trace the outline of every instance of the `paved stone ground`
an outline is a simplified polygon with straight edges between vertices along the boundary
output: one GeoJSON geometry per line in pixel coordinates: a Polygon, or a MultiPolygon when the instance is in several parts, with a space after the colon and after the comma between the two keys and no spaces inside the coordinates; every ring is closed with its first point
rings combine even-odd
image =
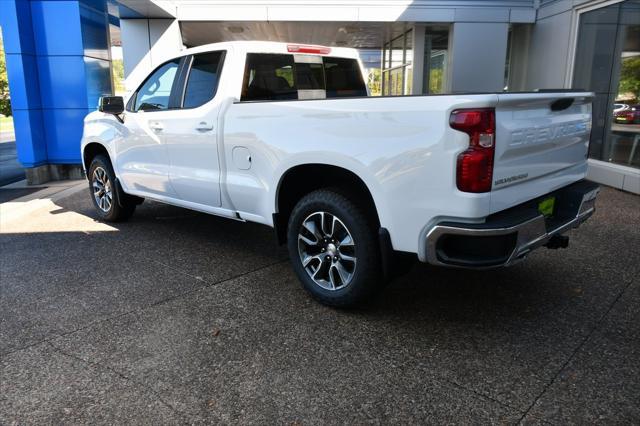
{"type": "Polygon", "coordinates": [[[3,226],[1,238],[0,361],[0,424],[59,423],[125,423],[148,424],[205,423],[277,423],[281,424],[356,423],[640,423],[640,197],[604,188],[594,217],[572,235],[568,251],[539,250],[521,265],[490,272],[443,270],[420,265],[390,285],[380,298],[361,310],[341,311],[324,307],[308,299],[290,270],[284,249],[277,246],[269,228],[225,220],[150,202],[144,203],[130,222],[113,226],[97,223],[85,190],[3,226]]]}

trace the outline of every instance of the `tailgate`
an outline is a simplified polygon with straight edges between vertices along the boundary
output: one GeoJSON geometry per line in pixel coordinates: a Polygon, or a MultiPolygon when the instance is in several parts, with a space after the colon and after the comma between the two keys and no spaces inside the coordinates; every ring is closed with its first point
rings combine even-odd
{"type": "Polygon", "coordinates": [[[584,178],[586,174],[588,146],[591,128],[591,106],[592,94],[587,92],[547,92],[549,93],[499,94],[496,109],[496,141],[491,199],[491,211],[496,212],[552,191],[584,178]]]}

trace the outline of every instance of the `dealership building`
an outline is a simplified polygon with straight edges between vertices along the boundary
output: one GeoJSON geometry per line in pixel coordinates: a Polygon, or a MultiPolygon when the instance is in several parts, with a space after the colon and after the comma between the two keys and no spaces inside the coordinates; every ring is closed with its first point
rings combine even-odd
{"type": "Polygon", "coordinates": [[[100,95],[132,91],[158,65],[189,47],[230,40],[263,40],[357,48],[366,70],[369,87],[374,95],[444,94],[451,93],[521,91],[567,88],[586,89],[594,92],[589,178],[628,191],[640,193],[640,124],[613,119],[617,112],[640,102],[640,0],[366,0],[261,1],[167,0],[1,0],[0,5],[0,26],[3,36],[19,160],[27,170],[27,177],[33,182],[78,175],[83,116],[96,109],[100,95]]]}

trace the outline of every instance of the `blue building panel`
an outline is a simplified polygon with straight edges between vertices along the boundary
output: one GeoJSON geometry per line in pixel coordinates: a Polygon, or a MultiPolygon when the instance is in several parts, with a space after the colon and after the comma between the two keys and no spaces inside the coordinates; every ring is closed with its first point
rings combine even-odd
{"type": "Polygon", "coordinates": [[[80,5],[83,6],[89,7],[96,10],[97,11],[106,14],[108,14],[108,9],[107,2],[111,0],[79,0],[80,5]]]}
{"type": "Polygon", "coordinates": [[[112,94],[111,65],[110,61],[84,56],[84,61],[86,80],[86,86],[85,90],[87,99],[87,103],[86,107],[93,111],[97,110],[99,98],[103,96],[112,94]]]}
{"type": "Polygon", "coordinates": [[[83,121],[85,116],[92,110],[84,109],[47,109],[43,110],[44,125],[47,130],[46,147],[48,163],[53,164],[81,164],[80,145],[83,129],[83,121]]]}
{"type": "Polygon", "coordinates": [[[3,41],[5,54],[35,54],[35,46],[33,38],[33,30],[31,24],[31,11],[30,2],[25,0],[13,1],[0,0],[0,25],[3,29],[3,41]]]}
{"type": "Polygon", "coordinates": [[[106,0],[0,0],[0,26],[2,26],[17,143],[18,159],[26,167],[34,167],[46,164],[80,164],[80,147],[84,116],[97,108],[99,96],[112,93],[108,32],[109,18],[106,0]]]}
{"type": "Polygon", "coordinates": [[[82,33],[83,53],[85,56],[107,60],[110,59],[108,32],[108,16],[107,14],[88,7],[82,4],[80,8],[80,13],[82,33]]]}
{"type": "Polygon", "coordinates": [[[16,144],[18,159],[24,167],[35,167],[44,164],[48,162],[43,116],[41,110],[37,109],[35,110],[13,110],[13,117],[15,133],[17,144],[16,144]]]}
{"type": "Polygon", "coordinates": [[[87,99],[85,70],[83,56],[38,56],[37,60],[38,64],[42,107],[50,109],[57,108],[87,108],[87,99]]]}
{"type": "Polygon", "coordinates": [[[31,2],[31,7],[36,53],[39,55],[84,55],[80,22],[80,9],[77,1],[67,1],[35,0],[31,2]]]}
{"type": "Polygon", "coordinates": [[[37,109],[41,108],[41,102],[39,84],[39,76],[36,57],[31,55],[7,54],[6,66],[8,79],[11,83],[11,104],[13,111],[28,109],[37,109]]]}

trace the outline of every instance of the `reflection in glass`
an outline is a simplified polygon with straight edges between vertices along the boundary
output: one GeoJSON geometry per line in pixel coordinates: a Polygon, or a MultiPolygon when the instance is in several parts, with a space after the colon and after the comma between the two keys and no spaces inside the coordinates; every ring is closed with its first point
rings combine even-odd
{"type": "Polygon", "coordinates": [[[448,53],[449,33],[448,29],[427,28],[425,35],[424,79],[423,90],[423,94],[441,94],[446,92],[447,82],[446,82],[448,58],[448,53]]]}
{"type": "Polygon", "coordinates": [[[591,158],[640,168],[640,14],[640,0],[627,0],[623,2],[614,4],[581,14],[580,17],[574,69],[573,87],[596,92],[593,103],[593,123],[589,154],[591,158]]]}

